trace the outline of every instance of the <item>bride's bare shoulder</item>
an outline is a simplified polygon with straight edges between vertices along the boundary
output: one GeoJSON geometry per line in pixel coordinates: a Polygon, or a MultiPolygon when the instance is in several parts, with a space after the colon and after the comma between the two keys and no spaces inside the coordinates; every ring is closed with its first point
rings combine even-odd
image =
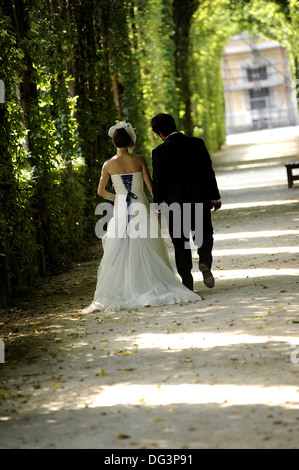
{"type": "Polygon", "coordinates": [[[107,171],[112,170],[114,165],[115,165],[116,156],[114,156],[104,162],[103,167],[107,171]]]}
{"type": "Polygon", "coordinates": [[[134,155],[135,159],[140,163],[142,164],[145,160],[143,156],[141,155],[134,155]]]}

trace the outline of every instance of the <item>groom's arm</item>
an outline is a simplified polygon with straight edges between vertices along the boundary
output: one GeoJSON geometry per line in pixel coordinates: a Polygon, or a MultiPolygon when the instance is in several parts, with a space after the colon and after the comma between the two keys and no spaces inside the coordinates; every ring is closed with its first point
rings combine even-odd
{"type": "Polygon", "coordinates": [[[153,183],[152,181],[153,195],[155,207],[156,206],[160,204],[164,201],[163,189],[162,180],[163,180],[162,173],[161,160],[158,148],[157,148],[152,151],[152,155],[153,183]]]}

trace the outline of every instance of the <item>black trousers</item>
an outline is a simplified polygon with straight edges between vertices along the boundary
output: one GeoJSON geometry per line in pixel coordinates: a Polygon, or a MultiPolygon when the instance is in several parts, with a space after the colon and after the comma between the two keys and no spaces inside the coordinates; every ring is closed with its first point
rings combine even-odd
{"type": "MultiPolygon", "coordinates": [[[[190,245],[190,237],[191,233],[195,245],[197,246],[197,252],[199,256],[199,268],[201,272],[211,268],[213,259],[212,257],[213,239],[213,230],[210,204],[202,204],[202,224],[198,224],[200,210],[198,205],[191,203],[191,217],[186,217],[184,223],[182,216],[180,222],[171,210],[167,216],[169,233],[173,243],[175,252],[175,259],[177,270],[182,279],[182,283],[191,290],[193,290],[193,279],[191,271],[193,266],[192,257],[192,253],[190,245]],[[185,223],[189,220],[190,227],[185,223]],[[180,231],[181,236],[177,237],[180,231]],[[182,227],[177,226],[180,223],[182,227]],[[200,229],[201,233],[197,233],[200,229]]],[[[183,215],[183,207],[182,212],[183,215]]]]}

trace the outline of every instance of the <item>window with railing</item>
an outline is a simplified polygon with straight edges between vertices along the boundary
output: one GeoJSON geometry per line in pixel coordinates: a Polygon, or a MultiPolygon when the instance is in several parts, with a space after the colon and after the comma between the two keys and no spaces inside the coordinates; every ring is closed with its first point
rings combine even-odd
{"type": "Polygon", "coordinates": [[[249,90],[250,100],[250,105],[252,110],[266,108],[269,102],[269,88],[261,88],[259,89],[251,89],[249,90]]]}
{"type": "Polygon", "coordinates": [[[248,68],[247,71],[247,75],[248,81],[254,81],[263,80],[267,79],[267,71],[266,67],[261,67],[257,68],[248,68]]]}

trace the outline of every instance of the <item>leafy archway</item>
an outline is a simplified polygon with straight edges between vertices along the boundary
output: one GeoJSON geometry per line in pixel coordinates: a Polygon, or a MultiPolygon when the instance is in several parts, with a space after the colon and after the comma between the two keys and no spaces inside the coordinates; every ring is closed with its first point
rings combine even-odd
{"type": "Polygon", "coordinates": [[[159,111],[173,114],[181,130],[204,138],[211,153],[225,141],[223,90],[220,72],[220,60],[226,41],[234,34],[245,29],[263,34],[278,41],[288,50],[294,77],[299,78],[299,27],[298,0],[44,0],[0,0],[0,79],[5,83],[5,101],[0,103],[0,307],[8,304],[11,297],[33,282],[37,275],[44,275],[54,268],[64,266],[76,256],[81,256],[82,250],[94,237],[96,189],[102,165],[114,150],[106,132],[116,119],[132,121],[138,135],[136,152],[144,154],[151,167],[151,149],[158,144],[150,129],[149,120],[159,111]]]}
{"type": "Polygon", "coordinates": [[[210,150],[214,152],[225,140],[225,126],[223,92],[220,68],[220,63],[225,45],[232,36],[245,30],[255,34],[260,33],[269,38],[277,41],[287,50],[292,70],[293,77],[298,77],[298,27],[297,1],[286,1],[226,0],[217,0],[213,1],[203,0],[190,2],[195,11],[192,16],[192,21],[182,15],[177,15],[177,21],[184,22],[186,28],[184,33],[185,37],[181,44],[185,47],[185,51],[180,51],[180,55],[184,56],[185,63],[183,72],[177,67],[178,78],[181,84],[180,91],[180,115],[184,128],[187,133],[204,137],[210,150]],[[184,84],[188,81],[188,86],[184,84]]]}

